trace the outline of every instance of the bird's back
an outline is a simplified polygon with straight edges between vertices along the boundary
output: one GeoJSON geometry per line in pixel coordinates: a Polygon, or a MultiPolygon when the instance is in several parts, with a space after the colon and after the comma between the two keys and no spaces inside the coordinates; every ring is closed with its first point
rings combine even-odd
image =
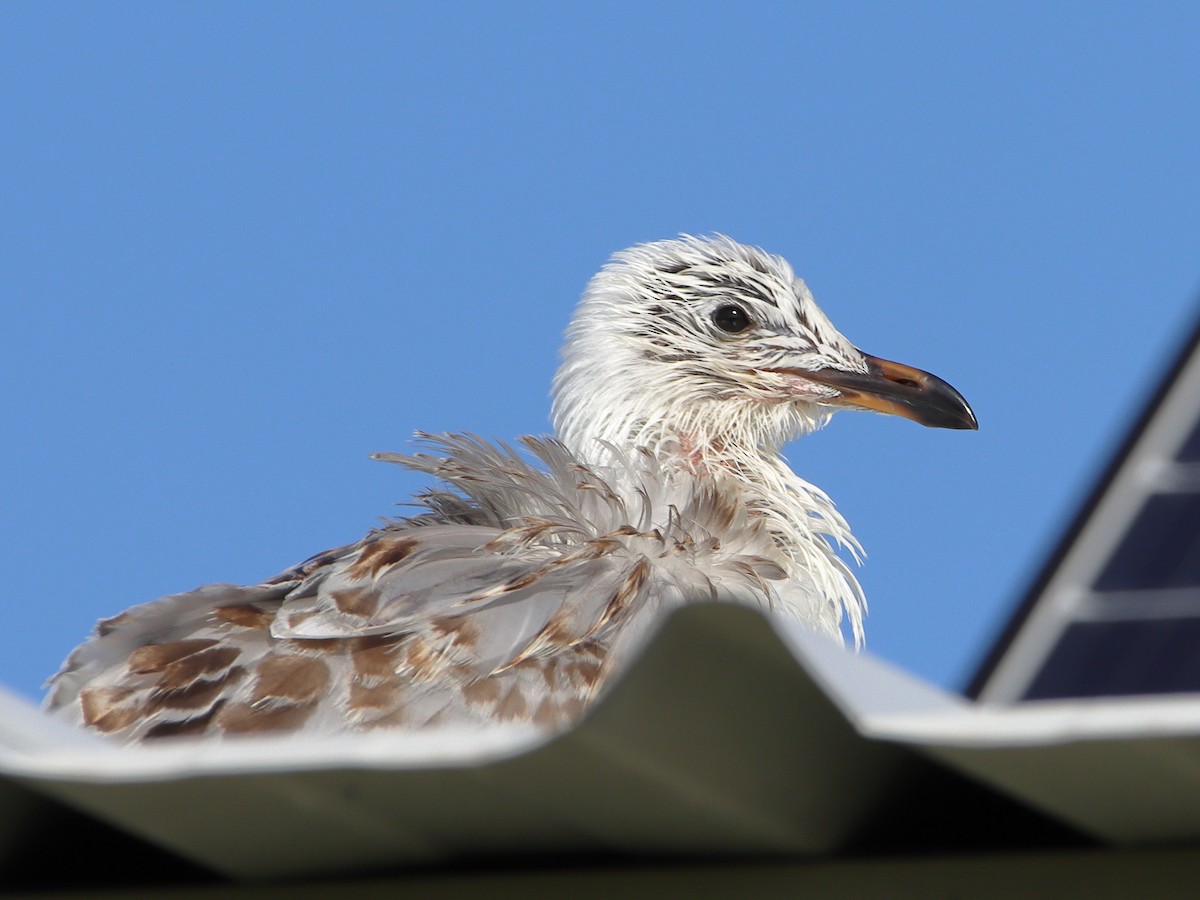
{"type": "Polygon", "coordinates": [[[516,452],[468,437],[441,438],[444,454],[387,458],[436,475],[449,484],[422,497],[426,512],[373,532],[355,544],[324,552],[258,586],[212,585],[153,601],[101,622],[94,636],[74,652],[54,680],[47,706],[69,719],[122,739],[279,732],[301,729],[324,732],[461,723],[527,721],[553,727],[576,719],[626,649],[636,644],[660,608],[719,594],[756,598],[767,606],[784,577],[771,537],[749,520],[740,496],[725,497],[710,485],[673,486],[644,458],[638,471],[597,473],[554,441],[526,440],[540,466],[516,452]],[[612,479],[639,480],[632,510],[612,479]],[[726,548],[712,534],[732,525],[742,544],[726,548]]]}

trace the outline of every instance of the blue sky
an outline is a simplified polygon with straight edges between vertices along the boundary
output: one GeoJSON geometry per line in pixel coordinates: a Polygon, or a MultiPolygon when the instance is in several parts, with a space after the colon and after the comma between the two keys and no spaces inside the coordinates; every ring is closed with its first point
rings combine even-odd
{"type": "Polygon", "coordinates": [[[407,446],[412,430],[470,430],[497,438],[547,430],[548,392],[561,334],[584,282],[612,251],[639,241],[717,230],[788,257],[843,333],[869,352],[935,371],[968,396],[982,424],[978,434],[926,430],[905,421],[849,412],[787,451],[795,470],[832,494],[867,548],[868,649],[944,686],[963,683],[1197,313],[1200,255],[1200,6],[1195,4],[933,3],[637,3],[594,4],[117,4],[7,4],[0,8],[0,377],[0,542],[5,573],[0,682],[30,695],[100,615],[209,581],[256,581],[316,551],[357,538],[423,483],[367,455],[407,446]]]}

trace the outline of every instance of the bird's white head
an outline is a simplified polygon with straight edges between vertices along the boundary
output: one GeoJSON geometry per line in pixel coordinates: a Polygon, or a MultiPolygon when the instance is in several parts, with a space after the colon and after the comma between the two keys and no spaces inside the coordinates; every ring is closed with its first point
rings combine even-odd
{"type": "Polygon", "coordinates": [[[553,418],[559,438],[584,459],[603,463],[610,445],[620,448],[647,447],[661,457],[700,465],[729,465],[741,469],[749,459],[776,456],[784,442],[821,426],[839,408],[850,407],[896,414],[933,427],[977,428],[975,417],[959,392],[929,373],[862,353],[833,326],[785,260],[722,236],[685,238],[642,244],[616,254],[588,285],[569,328],[561,366],[555,378],[553,418]]]}

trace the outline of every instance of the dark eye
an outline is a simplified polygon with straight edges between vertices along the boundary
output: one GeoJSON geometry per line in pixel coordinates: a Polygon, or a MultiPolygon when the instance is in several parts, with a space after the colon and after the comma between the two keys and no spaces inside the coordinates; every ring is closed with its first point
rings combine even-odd
{"type": "Polygon", "coordinates": [[[723,331],[733,334],[745,331],[752,323],[749,315],[739,306],[730,304],[719,307],[713,314],[713,322],[723,331]]]}

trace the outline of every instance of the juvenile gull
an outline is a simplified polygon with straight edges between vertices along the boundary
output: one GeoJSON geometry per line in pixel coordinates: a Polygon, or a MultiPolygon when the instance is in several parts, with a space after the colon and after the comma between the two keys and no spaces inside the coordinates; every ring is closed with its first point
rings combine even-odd
{"type": "Polygon", "coordinates": [[[571,323],[553,390],[554,437],[523,437],[524,453],[468,435],[422,436],[430,452],[378,457],[435,476],[442,485],[418,497],[423,510],[252,586],[217,584],[151,601],[101,622],[52,679],[47,707],[66,719],[124,740],[289,731],[333,732],[471,722],[529,721],[552,727],[573,721],[663,611],[690,602],[718,599],[790,615],[839,640],[844,618],[855,643],[861,643],[865,598],[837,547],[858,557],[858,543],[826,494],[792,473],[779,453],[784,442],[823,425],[835,409],[850,407],[899,415],[932,427],[975,429],[975,417],[958,391],[926,372],[863,354],[835,329],[785,260],[719,236],[648,243],[617,253],[587,287],[571,323]]]}

